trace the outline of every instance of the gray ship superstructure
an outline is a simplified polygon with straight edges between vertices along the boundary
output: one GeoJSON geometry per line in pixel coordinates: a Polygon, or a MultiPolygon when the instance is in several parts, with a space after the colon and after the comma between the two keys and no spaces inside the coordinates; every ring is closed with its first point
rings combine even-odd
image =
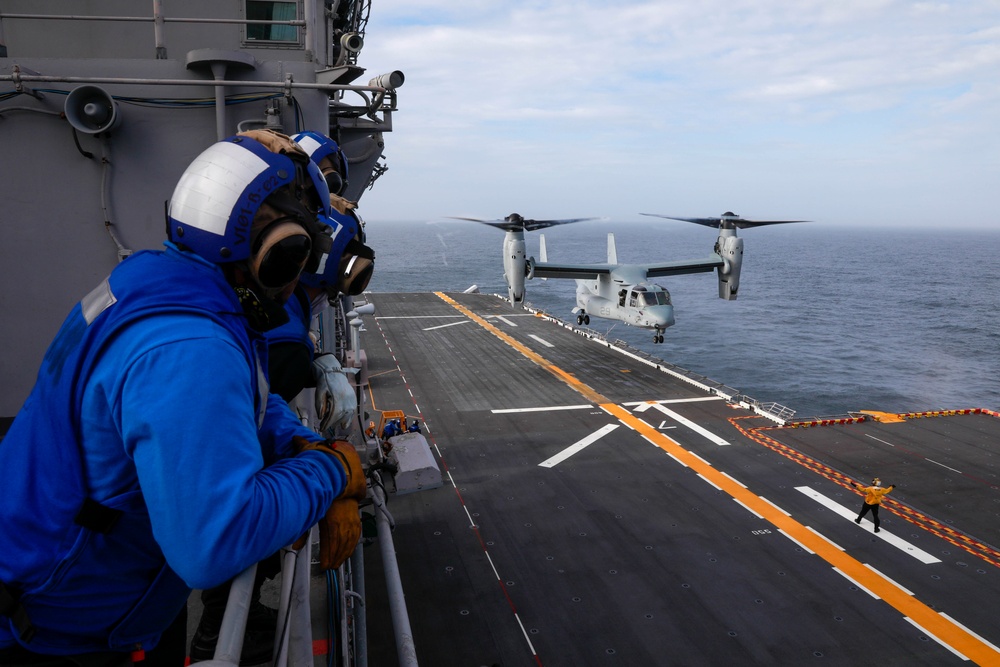
{"type": "Polygon", "coordinates": [[[0,229],[0,265],[6,279],[2,297],[4,315],[0,339],[8,352],[0,356],[0,419],[12,419],[30,390],[44,351],[68,310],[126,256],[143,248],[160,248],[165,237],[165,204],[185,167],[210,143],[247,129],[274,128],[290,134],[309,129],[335,138],[349,159],[349,181],[342,196],[356,202],[385,168],[383,134],[390,132],[402,72],[367,74],[358,63],[371,1],[158,0],[145,3],[106,0],[98,2],[9,0],[0,9],[0,134],[4,177],[0,181],[4,222],[0,229]]]}

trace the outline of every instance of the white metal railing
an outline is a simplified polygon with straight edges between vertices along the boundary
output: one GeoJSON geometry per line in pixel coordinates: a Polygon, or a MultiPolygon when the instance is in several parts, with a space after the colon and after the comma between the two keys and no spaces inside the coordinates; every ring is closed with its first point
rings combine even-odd
{"type": "MultiPolygon", "coordinates": [[[[313,663],[312,634],[310,603],[310,554],[314,527],[306,546],[299,550],[287,549],[282,553],[282,568],[277,627],[275,631],[275,649],[272,664],[276,667],[311,667],[313,663]]],[[[200,663],[206,667],[237,667],[240,663],[241,654],[250,606],[254,592],[257,563],[242,572],[233,580],[213,659],[200,663]]]]}

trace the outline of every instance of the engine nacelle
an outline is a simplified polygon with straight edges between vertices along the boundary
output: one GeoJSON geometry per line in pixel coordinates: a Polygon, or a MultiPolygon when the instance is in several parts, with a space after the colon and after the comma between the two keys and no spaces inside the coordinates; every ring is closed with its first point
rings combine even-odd
{"type": "Polygon", "coordinates": [[[724,266],[718,268],[719,288],[719,297],[726,300],[736,300],[738,293],[740,276],[743,254],[743,239],[737,237],[734,230],[722,230],[717,241],[716,251],[724,261],[724,266]]]}
{"type": "Polygon", "coordinates": [[[504,243],[504,274],[508,289],[509,300],[513,304],[522,303],[524,299],[524,285],[527,269],[524,235],[523,231],[507,231],[504,243]]]}

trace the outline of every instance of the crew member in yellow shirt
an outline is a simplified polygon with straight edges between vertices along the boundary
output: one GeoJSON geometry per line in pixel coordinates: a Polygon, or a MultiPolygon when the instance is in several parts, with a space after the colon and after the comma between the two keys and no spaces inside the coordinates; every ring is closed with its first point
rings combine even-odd
{"type": "Polygon", "coordinates": [[[875,527],[874,532],[878,533],[880,530],[880,520],[878,514],[878,510],[883,497],[891,491],[897,485],[890,485],[886,488],[881,487],[881,482],[879,478],[874,478],[870,486],[864,487],[859,484],[854,485],[865,494],[864,503],[858,516],[854,522],[860,524],[863,517],[870,509],[875,527]]]}

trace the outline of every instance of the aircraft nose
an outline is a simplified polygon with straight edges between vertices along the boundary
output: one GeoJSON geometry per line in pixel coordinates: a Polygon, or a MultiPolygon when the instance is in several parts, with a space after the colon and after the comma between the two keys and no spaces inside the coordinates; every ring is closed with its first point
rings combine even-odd
{"type": "Polygon", "coordinates": [[[662,328],[673,326],[675,322],[674,315],[674,310],[672,305],[668,306],[663,306],[662,311],[658,313],[661,327],[662,328]]]}

